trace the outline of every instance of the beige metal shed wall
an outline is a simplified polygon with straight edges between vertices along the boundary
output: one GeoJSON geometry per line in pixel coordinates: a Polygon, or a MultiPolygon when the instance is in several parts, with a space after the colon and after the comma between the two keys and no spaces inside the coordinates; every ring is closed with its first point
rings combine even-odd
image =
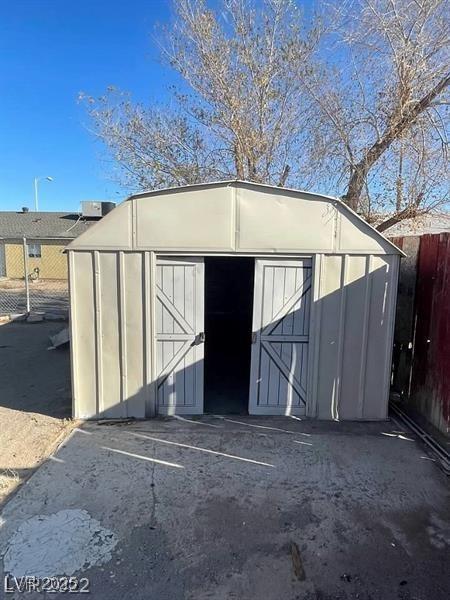
{"type": "MultiPolygon", "coordinates": [[[[310,353],[311,369],[308,393],[308,416],[324,419],[385,419],[387,414],[392,339],[399,256],[349,255],[330,255],[316,254],[315,265],[310,353]]],[[[100,416],[113,417],[146,417],[146,403],[151,393],[152,338],[150,324],[151,252],[129,252],[69,251],[73,366],[74,416],[82,418],[100,416]]]]}
{"type": "Polygon", "coordinates": [[[318,255],[316,261],[316,285],[314,309],[315,321],[315,358],[312,380],[311,415],[323,419],[356,419],[373,420],[386,418],[389,389],[393,327],[394,323],[399,256],[318,255]]]}
{"type": "Polygon", "coordinates": [[[144,314],[148,299],[144,298],[145,253],[101,252],[69,252],[71,303],[72,368],[74,416],[80,418],[103,416],[110,418],[131,416],[144,417],[147,396],[149,392],[146,374],[147,357],[145,351],[145,341],[147,326],[144,314]]]}

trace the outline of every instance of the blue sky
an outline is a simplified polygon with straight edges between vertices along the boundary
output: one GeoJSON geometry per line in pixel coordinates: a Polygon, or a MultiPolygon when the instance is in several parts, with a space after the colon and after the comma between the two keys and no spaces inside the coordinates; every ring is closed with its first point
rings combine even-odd
{"type": "Polygon", "coordinates": [[[84,109],[77,101],[78,92],[83,91],[94,96],[102,94],[109,84],[132,92],[134,98],[141,100],[163,98],[172,74],[160,65],[157,50],[151,36],[158,22],[166,22],[170,17],[169,0],[0,0],[0,210],[17,210],[24,206],[34,207],[33,180],[35,176],[53,176],[54,182],[41,182],[39,189],[40,210],[78,210],[80,201],[87,199],[105,199],[119,201],[127,194],[109,178],[105,152],[87,129],[89,124],[84,109]]]}

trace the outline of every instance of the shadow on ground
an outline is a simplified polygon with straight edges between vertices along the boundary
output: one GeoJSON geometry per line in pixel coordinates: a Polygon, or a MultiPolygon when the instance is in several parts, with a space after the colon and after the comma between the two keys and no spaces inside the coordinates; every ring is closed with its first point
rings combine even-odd
{"type": "Polygon", "coordinates": [[[37,413],[57,418],[67,418],[71,416],[70,366],[69,348],[63,348],[51,351],[46,350],[50,345],[49,337],[68,325],[63,322],[42,322],[38,323],[10,322],[0,326],[0,365],[1,381],[0,406],[16,410],[37,413]]]}

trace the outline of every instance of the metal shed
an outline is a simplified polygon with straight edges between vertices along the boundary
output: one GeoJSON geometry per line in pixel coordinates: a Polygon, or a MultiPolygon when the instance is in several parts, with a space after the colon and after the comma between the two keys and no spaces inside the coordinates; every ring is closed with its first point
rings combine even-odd
{"type": "Polygon", "coordinates": [[[73,407],[74,417],[149,417],[159,414],[190,414],[236,412],[266,415],[295,415],[322,419],[383,420],[387,415],[393,331],[399,261],[402,252],[340,201],[332,197],[239,181],[229,181],[134,194],[68,246],[71,308],[73,407]]]}

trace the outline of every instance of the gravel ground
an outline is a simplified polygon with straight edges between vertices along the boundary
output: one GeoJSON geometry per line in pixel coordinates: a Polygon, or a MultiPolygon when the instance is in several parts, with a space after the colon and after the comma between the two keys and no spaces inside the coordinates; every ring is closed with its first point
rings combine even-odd
{"type": "Polygon", "coordinates": [[[0,505],[7,499],[8,495],[16,489],[50,453],[58,442],[69,432],[72,426],[71,415],[70,371],[68,348],[48,352],[49,341],[48,336],[56,333],[64,327],[66,323],[51,323],[44,322],[35,324],[21,323],[7,323],[0,325],[0,505]]]}

